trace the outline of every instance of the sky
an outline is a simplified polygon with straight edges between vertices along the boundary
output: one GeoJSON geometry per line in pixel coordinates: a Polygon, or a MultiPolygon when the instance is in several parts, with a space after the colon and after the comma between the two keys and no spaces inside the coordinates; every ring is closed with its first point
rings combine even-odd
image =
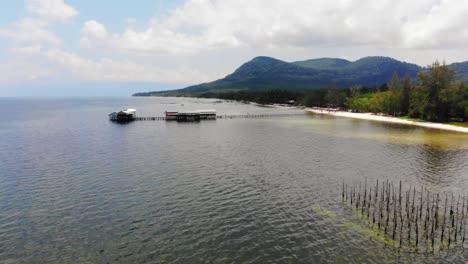
{"type": "Polygon", "coordinates": [[[0,96],[81,96],[108,95],[125,96],[136,92],[174,89],[222,78],[244,63],[257,56],[270,56],[287,61],[294,61],[325,57],[355,60],[368,56],[387,56],[425,66],[437,60],[448,63],[468,61],[468,1],[460,0],[297,0],[293,1],[279,0],[108,0],[1,0],[0,8],[0,96]]]}

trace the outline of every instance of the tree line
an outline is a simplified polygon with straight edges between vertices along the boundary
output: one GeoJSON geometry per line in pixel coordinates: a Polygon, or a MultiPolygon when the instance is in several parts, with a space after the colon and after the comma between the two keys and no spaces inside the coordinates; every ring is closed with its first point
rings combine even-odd
{"type": "Polygon", "coordinates": [[[463,81],[456,83],[455,78],[455,71],[443,63],[435,62],[426,69],[418,74],[417,78],[413,79],[408,75],[400,77],[396,72],[389,83],[374,87],[355,86],[345,89],[341,89],[335,86],[314,90],[281,90],[251,91],[251,90],[212,92],[200,93],[198,97],[255,102],[262,104],[286,104],[293,100],[298,104],[309,107],[317,106],[322,107],[338,107],[356,112],[366,112],[381,113],[396,116],[406,116],[419,119],[438,122],[457,121],[468,121],[468,88],[463,81]]]}
{"type": "Polygon", "coordinates": [[[463,81],[455,83],[455,71],[446,65],[435,62],[425,71],[419,73],[416,80],[412,80],[409,75],[405,75],[402,79],[395,73],[388,86],[388,90],[384,91],[378,89],[372,93],[363,93],[359,87],[350,88],[350,96],[345,99],[343,106],[354,111],[365,112],[383,113],[395,116],[406,116],[431,121],[441,122],[454,121],[468,121],[468,88],[463,81]]]}

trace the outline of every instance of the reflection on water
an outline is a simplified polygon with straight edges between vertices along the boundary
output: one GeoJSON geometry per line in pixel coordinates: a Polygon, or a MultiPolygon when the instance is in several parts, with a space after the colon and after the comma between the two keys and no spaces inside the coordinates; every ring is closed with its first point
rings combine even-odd
{"type": "Polygon", "coordinates": [[[0,99],[0,111],[9,111],[9,116],[0,116],[0,138],[0,163],[0,262],[11,263],[83,262],[100,263],[247,263],[388,262],[463,262],[468,260],[465,254],[436,256],[401,253],[348,228],[354,218],[340,203],[341,184],[388,179],[397,182],[402,179],[406,184],[422,184],[434,190],[464,192],[468,185],[468,135],[342,118],[308,115],[290,118],[220,120],[192,123],[144,121],[121,125],[107,121],[107,113],[124,108],[136,108],[141,116],[161,115],[165,111],[176,111],[215,108],[219,114],[274,113],[288,111],[228,102],[182,98],[65,98],[58,99],[0,99]],[[326,214],[314,208],[324,208],[333,214],[326,214]]]}

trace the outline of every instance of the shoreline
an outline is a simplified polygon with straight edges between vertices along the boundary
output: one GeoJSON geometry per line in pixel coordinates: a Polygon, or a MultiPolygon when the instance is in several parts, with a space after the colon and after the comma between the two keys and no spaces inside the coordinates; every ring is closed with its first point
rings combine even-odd
{"type": "Polygon", "coordinates": [[[343,117],[364,120],[383,122],[395,124],[416,126],[426,128],[442,130],[456,132],[464,133],[468,133],[468,128],[462,127],[446,124],[441,123],[425,122],[420,122],[408,120],[401,119],[396,117],[380,116],[374,114],[368,113],[355,113],[340,111],[330,111],[314,109],[310,108],[306,108],[305,111],[316,114],[343,117]]]}

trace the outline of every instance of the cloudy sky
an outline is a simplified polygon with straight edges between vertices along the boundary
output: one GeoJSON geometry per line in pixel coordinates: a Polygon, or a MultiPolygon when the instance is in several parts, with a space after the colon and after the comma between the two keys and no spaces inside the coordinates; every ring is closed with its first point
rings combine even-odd
{"type": "Polygon", "coordinates": [[[425,66],[437,59],[449,63],[468,60],[468,0],[294,0],[136,0],[132,1],[60,0],[2,0],[0,6],[0,96],[35,95],[124,95],[139,91],[179,88],[223,77],[251,58],[261,55],[292,61],[323,57],[336,57],[354,60],[367,56],[387,56],[425,66]]]}

